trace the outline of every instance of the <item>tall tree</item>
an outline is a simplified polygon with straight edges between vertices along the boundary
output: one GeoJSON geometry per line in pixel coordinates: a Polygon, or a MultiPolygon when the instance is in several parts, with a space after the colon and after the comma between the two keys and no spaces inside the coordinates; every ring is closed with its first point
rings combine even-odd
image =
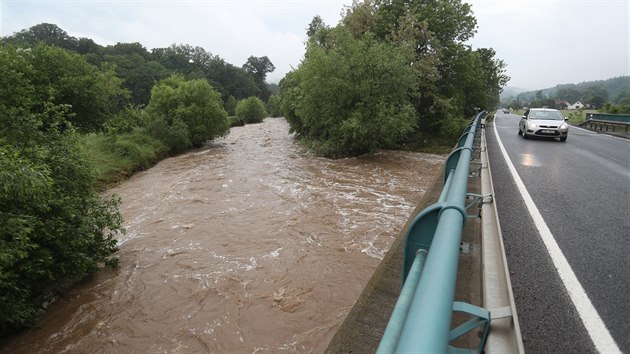
{"type": "Polygon", "coordinates": [[[257,85],[252,75],[248,74],[244,69],[225,62],[222,58],[216,58],[209,63],[207,77],[214,87],[222,93],[223,97],[233,96],[238,100],[252,96],[260,97],[261,90],[257,85]]]}
{"type": "Polygon", "coordinates": [[[250,56],[247,61],[243,66],[244,71],[245,70],[255,78],[256,82],[260,85],[265,83],[266,75],[271,72],[275,71],[275,67],[272,63],[267,56],[259,57],[250,56]]]}
{"type": "Polygon", "coordinates": [[[425,22],[435,38],[442,45],[449,45],[453,43],[462,43],[473,37],[477,24],[470,5],[459,0],[425,0],[421,1],[401,0],[375,0],[374,3],[377,8],[377,22],[375,28],[376,34],[383,38],[397,32],[402,19],[411,16],[418,23],[425,22]]]}
{"type": "Polygon", "coordinates": [[[26,44],[30,46],[34,46],[38,43],[42,42],[46,44],[55,46],[71,50],[75,50],[78,45],[78,40],[74,37],[71,36],[65,31],[54,24],[46,23],[42,23],[16,33],[13,35],[3,39],[3,42],[15,44],[26,44]]]}
{"type": "Polygon", "coordinates": [[[243,65],[243,69],[248,73],[253,76],[255,82],[258,87],[261,91],[261,98],[266,102],[271,94],[266,85],[266,75],[271,72],[275,71],[275,67],[272,63],[267,56],[260,57],[250,56],[247,60],[247,62],[243,65]]]}
{"type": "MultiPolygon", "coordinates": [[[[285,104],[285,111],[293,130],[317,143],[320,152],[326,155],[337,156],[352,154],[374,153],[381,148],[395,147],[399,143],[410,133],[415,125],[415,111],[409,99],[416,95],[414,69],[406,64],[412,59],[412,52],[377,41],[374,37],[354,38],[344,27],[332,29],[328,39],[337,44],[330,49],[310,41],[306,55],[307,59],[300,67],[294,77],[298,77],[297,88],[299,93],[298,97],[286,96],[297,99],[289,110],[285,104]]],[[[292,89],[284,80],[283,89],[292,89]]]]}
{"type": "Polygon", "coordinates": [[[123,81],[122,85],[130,91],[130,98],[129,103],[136,105],[144,105],[148,104],[153,84],[169,75],[168,70],[155,60],[152,60],[152,55],[139,43],[117,43],[116,45],[108,46],[105,50],[104,61],[115,65],[114,69],[116,73],[123,81]]]}
{"type": "MultiPolygon", "coordinates": [[[[449,139],[461,132],[468,116],[475,112],[475,108],[492,109],[499,101],[499,92],[509,79],[505,74],[505,62],[494,58],[496,53],[490,49],[472,50],[466,43],[476,32],[476,21],[469,5],[459,0],[365,0],[355,1],[346,9],[340,25],[331,29],[326,27],[318,17],[314,18],[308,29],[308,49],[299,68],[285,77],[281,83],[283,97],[281,107],[293,130],[306,136],[329,140],[330,135],[336,137],[350,125],[336,126],[329,124],[329,111],[337,112],[339,117],[345,117],[343,112],[358,109],[356,100],[346,99],[368,82],[380,91],[393,90],[382,94],[405,107],[411,105],[414,109],[394,112],[402,130],[380,122],[391,131],[379,131],[382,136],[397,137],[369,147],[369,151],[382,146],[391,146],[403,136],[407,136],[409,127],[416,127],[410,142],[425,141],[426,136],[440,134],[449,139]],[[355,59],[353,48],[357,48],[359,42],[377,48],[388,47],[395,59],[385,60],[376,52],[366,50],[365,56],[387,63],[388,75],[406,73],[403,86],[395,88],[377,82],[389,82],[380,67],[365,67],[355,59]],[[311,86],[315,81],[331,92],[329,97],[311,86]],[[335,70],[331,69],[322,64],[329,57],[335,57],[335,70]],[[350,62],[356,68],[350,71],[362,74],[356,76],[342,72],[350,62]],[[316,107],[316,103],[322,107],[313,109],[321,114],[316,117],[304,107],[316,107]],[[414,124],[407,123],[410,111],[414,124]],[[408,92],[403,100],[400,95],[401,90],[408,92]]],[[[365,146],[346,144],[349,153],[365,151],[365,146]]],[[[363,132],[370,131],[371,124],[360,121],[363,125],[363,132]]],[[[361,91],[366,96],[376,95],[371,91],[361,91]]],[[[356,130],[349,129],[355,133],[354,138],[359,136],[356,130]]],[[[360,107],[372,105],[362,102],[360,107]]]]}
{"type": "Polygon", "coordinates": [[[75,126],[84,131],[92,131],[101,129],[109,115],[121,107],[116,102],[122,101],[129,94],[121,88],[121,81],[110,68],[104,67],[102,70],[90,64],[79,54],[57,47],[45,45],[41,43],[31,48],[24,57],[33,67],[33,75],[30,79],[35,88],[36,103],[51,102],[57,105],[68,105],[72,116],[70,120],[75,126]]]}
{"type": "Polygon", "coordinates": [[[213,55],[201,47],[196,47],[186,44],[174,44],[167,48],[157,48],[152,50],[152,54],[157,61],[165,67],[177,73],[183,74],[188,79],[195,79],[207,77],[208,64],[216,58],[213,55]]]}

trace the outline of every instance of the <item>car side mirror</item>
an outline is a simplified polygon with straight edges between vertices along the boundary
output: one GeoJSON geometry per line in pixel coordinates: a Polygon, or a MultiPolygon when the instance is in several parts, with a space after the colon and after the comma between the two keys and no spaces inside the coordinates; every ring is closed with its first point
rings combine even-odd
{"type": "Polygon", "coordinates": [[[564,117],[564,121],[568,121],[570,119],[568,117],[564,117]]]}

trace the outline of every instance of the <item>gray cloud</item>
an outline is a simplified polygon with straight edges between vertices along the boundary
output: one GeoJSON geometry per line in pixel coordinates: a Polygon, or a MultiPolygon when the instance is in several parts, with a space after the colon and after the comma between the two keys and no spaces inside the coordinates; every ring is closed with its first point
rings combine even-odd
{"type": "Polygon", "coordinates": [[[494,47],[498,56],[508,64],[507,74],[513,78],[508,85],[531,89],[538,89],[550,87],[563,83],[576,83],[585,81],[598,80],[630,74],[629,50],[630,12],[627,0],[607,1],[603,0],[583,1],[522,1],[514,0],[494,1],[472,0],[471,4],[478,20],[479,29],[477,34],[471,43],[474,47],[494,47]]]}

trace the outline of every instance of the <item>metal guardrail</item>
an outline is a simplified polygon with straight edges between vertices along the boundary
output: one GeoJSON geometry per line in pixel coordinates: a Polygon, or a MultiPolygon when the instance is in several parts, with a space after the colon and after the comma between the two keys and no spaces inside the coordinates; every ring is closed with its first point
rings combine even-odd
{"type": "Polygon", "coordinates": [[[588,113],[587,112],[586,117],[587,120],[591,119],[599,121],[615,122],[626,123],[630,123],[630,115],[626,114],[618,114],[596,113],[588,113]]]}
{"type": "Polygon", "coordinates": [[[629,132],[630,124],[630,115],[603,114],[595,113],[590,113],[586,115],[587,120],[581,124],[581,126],[595,131],[604,131],[609,132],[609,127],[614,134],[617,128],[621,128],[626,134],[629,132]]]}
{"type": "MultiPolygon", "coordinates": [[[[468,215],[467,210],[474,202],[466,206],[467,188],[475,137],[480,130],[485,112],[481,112],[472,121],[458,141],[457,146],[449,156],[445,164],[445,184],[438,201],[418,214],[408,228],[406,236],[403,265],[403,287],[377,351],[378,354],[417,352],[443,353],[452,352],[482,352],[487,341],[490,328],[491,313],[488,309],[465,303],[454,301],[459,254],[463,227],[468,215]],[[448,343],[472,331],[479,331],[479,342],[474,350],[451,347],[448,343]],[[471,316],[470,320],[453,329],[450,328],[453,312],[463,312],[471,316]]],[[[509,317],[512,331],[516,329],[518,333],[514,345],[506,347],[501,345],[496,348],[513,348],[512,352],[522,352],[522,344],[508,278],[508,306],[502,305],[499,309],[491,312],[502,318],[509,317]]],[[[483,196],[475,195],[477,201],[483,202],[483,196]]]]}

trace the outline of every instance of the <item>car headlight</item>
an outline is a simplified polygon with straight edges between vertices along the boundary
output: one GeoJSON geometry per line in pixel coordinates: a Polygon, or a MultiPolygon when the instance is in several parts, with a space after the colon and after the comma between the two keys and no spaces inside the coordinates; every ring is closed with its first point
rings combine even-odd
{"type": "Polygon", "coordinates": [[[529,123],[528,121],[528,128],[534,130],[532,129],[537,129],[538,127],[538,125],[537,124],[530,121],[529,123]]]}
{"type": "Polygon", "coordinates": [[[561,130],[565,130],[568,129],[568,124],[564,122],[560,125],[559,129],[561,130]]]}

